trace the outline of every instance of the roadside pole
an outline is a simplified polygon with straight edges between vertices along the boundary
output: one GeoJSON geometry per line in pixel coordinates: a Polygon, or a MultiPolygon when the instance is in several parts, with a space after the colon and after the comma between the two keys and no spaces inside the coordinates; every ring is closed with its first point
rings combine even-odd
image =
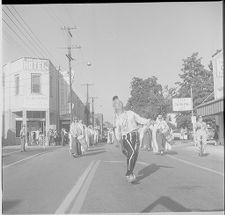
{"type": "Polygon", "coordinates": [[[192,106],[192,115],[191,119],[193,128],[193,137],[194,145],[196,141],[194,140],[196,140],[195,129],[196,117],[194,115],[194,110],[193,112],[194,108],[193,96],[192,85],[191,88],[191,92],[192,106]]]}

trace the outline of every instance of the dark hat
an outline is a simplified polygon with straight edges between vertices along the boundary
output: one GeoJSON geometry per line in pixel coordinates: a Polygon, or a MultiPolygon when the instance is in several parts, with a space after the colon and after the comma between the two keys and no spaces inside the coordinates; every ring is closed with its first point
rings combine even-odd
{"type": "Polygon", "coordinates": [[[117,99],[119,99],[119,97],[117,96],[113,96],[112,100],[115,101],[117,99]]]}

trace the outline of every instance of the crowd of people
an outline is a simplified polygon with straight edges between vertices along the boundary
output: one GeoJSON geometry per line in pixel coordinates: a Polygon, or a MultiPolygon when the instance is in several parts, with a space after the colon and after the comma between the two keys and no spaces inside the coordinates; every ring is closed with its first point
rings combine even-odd
{"type": "MultiPolygon", "coordinates": [[[[173,139],[171,126],[170,128],[171,123],[167,123],[162,116],[163,115],[158,115],[156,121],[152,121],[151,125],[147,126],[148,125],[141,125],[140,123],[138,130],[140,142],[140,148],[148,151],[152,151],[156,153],[160,153],[162,156],[167,150],[171,150],[171,144],[170,144],[173,139]]],[[[115,135],[113,127],[108,129],[107,139],[107,143],[111,144],[115,142],[115,135]]]]}
{"type": "Polygon", "coordinates": [[[55,146],[60,145],[64,146],[68,144],[70,147],[71,154],[75,156],[80,155],[86,151],[88,147],[90,147],[96,145],[99,141],[100,134],[99,130],[91,125],[87,126],[83,124],[82,120],[78,120],[77,118],[74,118],[73,121],[70,126],[70,130],[69,131],[64,128],[62,128],[60,133],[57,129],[54,129],[50,128],[47,132],[47,135],[44,134],[40,128],[34,131],[27,131],[26,125],[23,124],[20,131],[21,147],[21,151],[25,151],[25,147],[28,146],[32,145],[49,146],[55,146]]]}

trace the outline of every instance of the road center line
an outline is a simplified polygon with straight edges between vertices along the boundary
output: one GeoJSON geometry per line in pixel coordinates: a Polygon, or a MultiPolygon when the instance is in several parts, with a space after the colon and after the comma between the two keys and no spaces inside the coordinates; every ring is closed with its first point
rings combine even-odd
{"type": "Polygon", "coordinates": [[[166,155],[166,156],[179,161],[192,166],[205,170],[219,175],[224,176],[224,173],[218,171],[205,167],[201,166],[185,160],[169,155],[166,155]]]}
{"type": "Polygon", "coordinates": [[[79,213],[82,207],[89,188],[94,177],[96,171],[100,163],[100,160],[98,160],[95,164],[90,173],[91,174],[89,174],[87,179],[82,187],[82,188],[77,197],[70,212],[71,213],[79,213]]]}
{"type": "Polygon", "coordinates": [[[95,161],[92,161],[89,166],[88,166],[75,185],[72,189],[68,194],[64,200],[58,208],[55,213],[56,214],[65,214],[72,202],[76,196],[79,192],[82,186],[90,172],[95,161]]]}

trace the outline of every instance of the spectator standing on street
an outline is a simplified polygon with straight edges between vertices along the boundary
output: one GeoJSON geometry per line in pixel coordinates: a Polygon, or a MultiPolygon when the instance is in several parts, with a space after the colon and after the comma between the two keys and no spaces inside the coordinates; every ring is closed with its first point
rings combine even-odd
{"type": "Polygon", "coordinates": [[[61,144],[63,147],[64,143],[64,128],[62,128],[61,131],[60,135],[61,133],[61,144]]]}
{"type": "Polygon", "coordinates": [[[216,125],[214,131],[214,135],[215,145],[218,145],[219,143],[219,137],[218,133],[219,129],[218,125],[216,125]]]}
{"type": "Polygon", "coordinates": [[[116,95],[113,98],[113,105],[115,112],[115,119],[114,123],[115,127],[115,131],[116,139],[120,142],[123,154],[126,156],[127,160],[127,168],[126,177],[128,182],[132,182],[135,181],[136,177],[134,174],[134,168],[137,160],[140,142],[139,138],[138,127],[138,123],[143,125],[144,124],[149,124],[150,126],[150,120],[141,117],[137,114],[132,111],[125,111],[123,107],[123,104],[116,95]]]}
{"type": "Polygon", "coordinates": [[[27,133],[26,132],[26,127],[23,123],[22,129],[21,127],[20,133],[21,147],[21,152],[25,152],[26,137],[27,133]]]}
{"type": "Polygon", "coordinates": [[[27,131],[27,138],[26,145],[30,145],[30,141],[29,143],[30,139],[30,133],[31,132],[27,131]]]}

